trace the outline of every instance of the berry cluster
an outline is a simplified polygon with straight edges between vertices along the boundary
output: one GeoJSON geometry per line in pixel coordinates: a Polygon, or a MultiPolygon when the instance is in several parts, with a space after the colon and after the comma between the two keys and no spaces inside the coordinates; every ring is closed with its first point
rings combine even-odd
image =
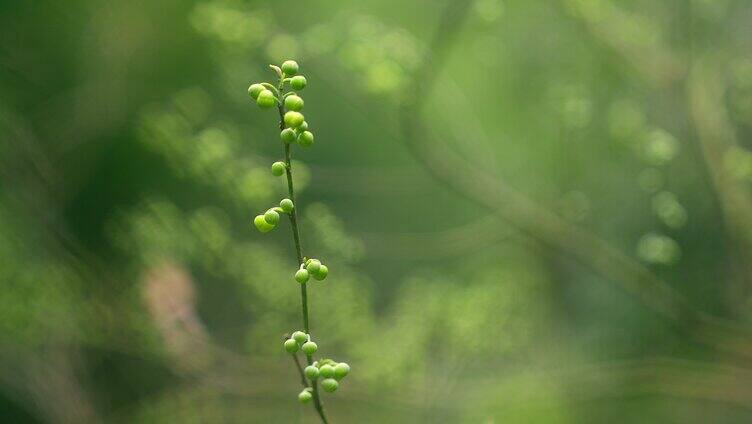
{"type": "MultiPolygon", "coordinates": [[[[303,372],[307,380],[311,383],[310,386],[303,389],[298,396],[300,403],[308,403],[313,397],[313,385],[321,377],[321,385],[325,392],[331,393],[337,390],[339,386],[339,381],[343,379],[350,372],[350,368],[348,364],[343,362],[338,363],[330,359],[324,359],[314,362],[306,367],[303,372]]],[[[295,331],[290,338],[286,339],[284,343],[284,347],[287,352],[294,355],[300,350],[309,358],[318,350],[316,343],[311,340],[309,335],[301,331],[295,331]]]]}
{"type": "MultiPolygon", "coordinates": [[[[278,223],[280,218],[280,213],[288,214],[292,213],[294,206],[292,200],[286,198],[281,200],[278,207],[269,208],[265,213],[255,216],[253,222],[254,226],[262,233],[266,233],[274,229],[278,223]]],[[[280,163],[279,161],[274,163],[280,163]]]]}
{"type": "Polygon", "coordinates": [[[318,348],[315,342],[310,340],[310,336],[302,331],[295,331],[290,338],[286,339],[284,343],[284,347],[287,352],[293,354],[297,353],[301,349],[308,357],[314,354],[318,348]]]}
{"type": "MultiPolygon", "coordinates": [[[[280,139],[287,144],[295,142],[304,147],[310,147],[314,141],[314,135],[308,128],[304,115],[300,112],[304,106],[304,101],[296,92],[305,88],[307,84],[306,78],[302,75],[297,75],[299,68],[295,61],[289,60],[283,63],[281,67],[272,66],[280,76],[281,80],[279,88],[269,83],[253,83],[248,90],[249,95],[255,100],[257,105],[262,108],[283,107],[287,111],[283,116],[283,121],[286,127],[280,131],[280,139]],[[289,84],[290,88],[296,91],[291,91],[281,94],[284,89],[285,84],[289,84]]],[[[283,175],[285,168],[285,162],[275,162],[272,167],[273,174],[277,176],[283,175]]]]}
{"type": "Polygon", "coordinates": [[[322,263],[317,259],[307,259],[304,263],[300,265],[300,269],[295,274],[295,280],[301,284],[305,284],[311,276],[318,281],[324,280],[328,275],[328,267],[322,263]]]}
{"type": "Polygon", "coordinates": [[[330,393],[336,391],[340,380],[349,373],[350,367],[345,363],[337,363],[329,359],[314,361],[313,356],[319,347],[310,338],[307,298],[307,282],[312,277],[316,280],[321,281],[327,278],[329,270],[320,260],[303,256],[297,219],[292,175],[291,150],[294,142],[303,147],[310,147],[315,140],[302,112],[304,101],[297,92],[305,88],[307,81],[303,75],[298,75],[299,67],[295,61],[287,60],[280,66],[270,65],[279,78],[277,86],[265,82],[252,84],[247,92],[260,108],[267,109],[276,106],[280,119],[279,126],[285,160],[275,161],[271,166],[271,171],[274,176],[287,176],[289,197],[280,201],[279,206],[272,207],[253,219],[254,226],[262,233],[266,233],[274,229],[279,222],[281,213],[287,215],[291,224],[299,266],[293,278],[300,284],[304,331],[297,331],[284,341],[284,349],[292,355],[300,372],[304,390],[297,396],[303,404],[312,400],[315,408],[323,423],[327,422],[318,391],[319,378],[322,389],[330,393]],[[302,351],[306,358],[307,366],[304,371],[298,363],[297,351],[302,351]]]}
{"type": "Polygon", "coordinates": [[[304,370],[304,374],[310,381],[314,381],[321,377],[322,378],[321,385],[325,391],[331,393],[337,390],[339,386],[339,381],[343,379],[350,372],[350,368],[348,364],[344,362],[338,363],[330,359],[324,359],[320,361],[316,361],[311,365],[307,366],[304,370]]]}

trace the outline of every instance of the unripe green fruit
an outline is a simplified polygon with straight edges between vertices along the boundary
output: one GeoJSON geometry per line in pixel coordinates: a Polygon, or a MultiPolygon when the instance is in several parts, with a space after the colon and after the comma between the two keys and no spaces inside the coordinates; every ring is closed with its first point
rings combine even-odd
{"type": "Polygon", "coordinates": [[[305,404],[309,402],[312,398],[312,394],[309,390],[305,389],[306,390],[301,391],[299,395],[298,394],[298,399],[301,403],[305,404]]]}
{"type": "Polygon", "coordinates": [[[281,69],[286,76],[291,76],[296,75],[299,69],[298,63],[292,60],[288,60],[282,63],[281,69]]]}
{"type": "Polygon", "coordinates": [[[323,280],[327,277],[328,273],[328,267],[325,265],[321,264],[318,271],[314,273],[312,273],[313,276],[316,280],[321,281],[323,280]]]}
{"type": "Polygon", "coordinates": [[[300,112],[294,111],[288,111],[284,116],[284,123],[289,127],[294,128],[300,126],[304,121],[304,116],[300,112]]]}
{"type": "Polygon", "coordinates": [[[305,131],[299,135],[297,140],[300,145],[304,147],[308,147],[312,145],[314,141],[314,137],[312,133],[309,131],[305,131]]]}
{"type": "Polygon", "coordinates": [[[291,143],[297,140],[297,135],[293,129],[289,128],[285,128],[285,129],[281,131],[280,136],[281,140],[286,143],[291,143]]]}
{"type": "Polygon", "coordinates": [[[298,128],[298,130],[303,131],[307,130],[308,128],[308,124],[305,120],[298,128]]]}
{"type": "Polygon", "coordinates": [[[276,211],[269,209],[264,215],[264,220],[269,224],[273,226],[275,226],[279,221],[279,215],[276,211]]]}
{"type": "Polygon", "coordinates": [[[343,362],[344,363],[338,363],[334,368],[334,378],[338,380],[343,378],[350,372],[350,368],[348,364],[343,362]]]}
{"type": "Polygon", "coordinates": [[[328,379],[324,379],[321,383],[322,387],[326,392],[331,393],[337,390],[338,386],[338,382],[335,379],[331,378],[326,378],[328,379]]]}
{"type": "Polygon", "coordinates": [[[291,78],[290,82],[290,86],[295,90],[301,90],[305,88],[307,84],[307,81],[305,77],[301,75],[300,75],[292,78],[291,78]]]}
{"type": "Polygon", "coordinates": [[[276,99],[273,93],[269,90],[264,89],[260,92],[256,100],[258,106],[262,108],[268,108],[273,107],[276,103],[276,99]]]}
{"type": "Polygon", "coordinates": [[[304,373],[309,380],[315,380],[319,378],[320,372],[318,368],[312,365],[308,365],[304,370],[304,373]]]}
{"type": "Polygon", "coordinates": [[[281,200],[279,205],[284,211],[288,213],[292,211],[294,207],[294,206],[293,202],[289,199],[286,198],[281,200]]]}
{"type": "Polygon", "coordinates": [[[320,375],[325,378],[332,378],[335,374],[335,368],[329,364],[325,364],[320,367],[319,372],[320,370],[320,375]]]}
{"type": "Polygon", "coordinates": [[[304,106],[304,102],[302,98],[296,95],[290,95],[285,98],[284,102],[286,109],[294,111],[298,111],[302,110],[304,106]]]}
{"type": "Polygon", "coordinates": [[[261,92],[265,90],[264,86],[260,84],[256,83],[255,83],[250,86],[249,85],[248,91],[249,95],[255,100],[256,100],[261,92]]]}
{"type": "Polygon", "coordinates": [[[316,351],[317,349],[317,345],[315,342],[309,341],[302,345],[302,349],[305,354],[309,356],[313,355],[316,351]]]}
{"type": "Polygon", "coordinates": [[[299,269],[295,274],[295,280],[300,283],[302,284],[306,283],[309,279],[310,275],[308,271],[304,269],[299,269]]]}
{"type": "Polygon", "coordinates": [[[272,173],[275,176],[281,176],[285,173],[286,167],[285,163],[280,161],[278,161],[273,163],[271,167],[272,173]]]}
{"type": "Polygon", "coordinates": [[[292,335],[293,339],[300,344],[304,343],[308,340],[308,336],[304,332],[300,331],[295,331],[292,335]]]}
{"type": "Polygon", "coordinates": [[[272,230],[275,226],[269,223],[265,220],[265,215],[257,215],[254,219],[253,223],[254,223],[255,227],[262,233],[266,233],[272,230]]]}
{"type": "Polygon", "coordinates": [[[316,273],[319,271],[321,264],[320,260],[314,259],[310,259],[310,260],[306,262],[306,264],[305,268],[311,273],[316,273]]]}
{"type": "Polygon", "coordinates": [[[284,347],[287,352],[292,354],[298,351],[299,347],[298,343],[293,339],[286,339],[284,343],[284,347]]]}

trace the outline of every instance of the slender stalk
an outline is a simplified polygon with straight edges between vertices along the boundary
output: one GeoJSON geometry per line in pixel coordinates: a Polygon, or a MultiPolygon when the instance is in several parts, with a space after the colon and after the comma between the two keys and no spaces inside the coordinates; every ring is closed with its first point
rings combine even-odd
{"type": "MultiPolygon", "coordinates": [[[[297,212],[298,206],[295,197],[292,172],[291,155],[291,147],[289,143],[283,142],[284,146],[284,155],[286,167],[286,174],[289,196],[294,206],[292,210],[289,214],[298,263],[299,265],[304,263],[297,219],[297,212]]],[[[301,306],[304,332],[310,335],[310,330],[308,308],[307,283],[300,284],[301,290],[301,306]]],[[[318,381],[314,379],[311,383],[314,406],[319,416],[324,424],[328,423],[318,391],[318,381]]],[[[285,112],[282,95],[284,86],[282,77],[280,77],[278,92],[279,96],[278,110],[280,119],[280,131],[285,130],[284,116],[285,112]]],[[[313,359],[311,355],[306,355],[307,365],[313,365],[313,359]]],[[[295,362],[302,375],[302,370],[295,355],[295,362]]],[[[308,387],[305,383],[306,380],[303,374],[304,387],[308,387]]]]}
{"type": "Polygon", "coordinates": [[[307,381],[302,367],[298,358],[297,354],[293,354],[295,355],[291,355],[292,358],[300,375],[301,379],[301,382],[304,387],[307,387],[307,381]]]}

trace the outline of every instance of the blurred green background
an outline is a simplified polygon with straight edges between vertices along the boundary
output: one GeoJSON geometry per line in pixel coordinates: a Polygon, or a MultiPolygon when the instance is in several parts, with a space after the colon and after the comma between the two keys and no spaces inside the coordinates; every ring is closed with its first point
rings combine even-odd
{"type": "Polygon", "coordinates": [[[301,326],[295,259],[288,224],[263,237],[249,225],[252,217],[282,199],[287,186],[268,171],[281,154],[275,111],[259,111],[245,92],[250,83],[274,78],[267,65],[295,57],[307,77],[306,116],[317,136],[314,148],[294,152],[304,250],[329,264],[328,281],[310,285],[312,330],[323,355],[349,362],[353,371],[337,393],[323,397],[332,423],[414,423],[749,422],[752,418],[752,14],[752,3],[744,0],[645,0],[307,1],[296,4],[233,0],[4,1],[0,3],[0,412],[3,422],[316,423],[312,407],[297,405],[298,379],[280,336],[301,326]]]}

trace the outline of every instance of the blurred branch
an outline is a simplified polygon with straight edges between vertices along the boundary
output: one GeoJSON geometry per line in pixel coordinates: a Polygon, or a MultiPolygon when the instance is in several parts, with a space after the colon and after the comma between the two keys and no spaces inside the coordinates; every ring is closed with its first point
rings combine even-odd
{"type": "MultiPolygon", "coordinates": [[[[730,295],[731,303],[737,306],[748,298],[752,273],[752,224],[752,199],[747,188],[727,170],[726,162],[737,142],[734,128],[729,118],[724,97],[726,89],[717,57],[704,57],[685,67],[673,51],[662,42],[657,29],[651,28],[648,21],[638,16],[626,13],[610,2],[589,3],[576,0],[564,0],[569,9],[585,23],[592,34],[625,58],[626,62],[635,67],[647,81],[659,86],[665,86],[689,73],[686,83],[690,110],[703,156],[719,201],[733,249],[732,256],[734,279],[739,282],[730,295]]],[[[688,5],[690,17],[688,24],[692,34],[692,6],[690,1],[688,5]]],[[[690,36],[690,49],[693,44],[690,36]]]]}
{"type": "Polygon", "coordinates": [[[657,28],[647,18],[626,12],[610,1],[563,0],[564,4],[572,14],[582,21],[594,37],[625,58],[627,63],[632,66],[644,79],[657,86],[667,86],[683,77],[686,71],[680,60],[669,47],[665,45],[657,28]]]}
{"type": "Polygon", "coordinates": [[[421,118],[425,98],[414,93],[430,93],[438,73],[455,38],[472,2],[465,0],[452,3],[445,8],[430,48],[433,57],[425,61],[415,73],[411,84],[412,90],[402,98],[401,111],[403,139],[416,159],[437,180],[442,182],[460,195],[497,214],[534,238],[582,263],[607,279],[615,282],[661,316],[673,322],[678,330],[689,333],[697,340],[723,350],[750,358],[749,332],[693,308],[683,296],[641,264],[630,258],[600,238],[576,227],[534,202],[525,195],[506,185],[503,181],[471,164],[453,152],[443,143],[430,143],[424,139],[427,130],[421,118]]]}
{"type": "MultiPolygon", "coordinates": [[[[729,118],[724,97],[726,89],[721,69],[717,58],[705,57],[697,60],[693,66],[687,82],[689,105],[701,150],[725,219],[726,232],[735,248],[737,275],[748,287],[752,273],[752,201],[748,187],[728,171],[727,162],[729,156],[738,145],[734,127],[729,118]]],[[[732,296],[738,301],[746,300],[746,296],[732,296]]]]}

